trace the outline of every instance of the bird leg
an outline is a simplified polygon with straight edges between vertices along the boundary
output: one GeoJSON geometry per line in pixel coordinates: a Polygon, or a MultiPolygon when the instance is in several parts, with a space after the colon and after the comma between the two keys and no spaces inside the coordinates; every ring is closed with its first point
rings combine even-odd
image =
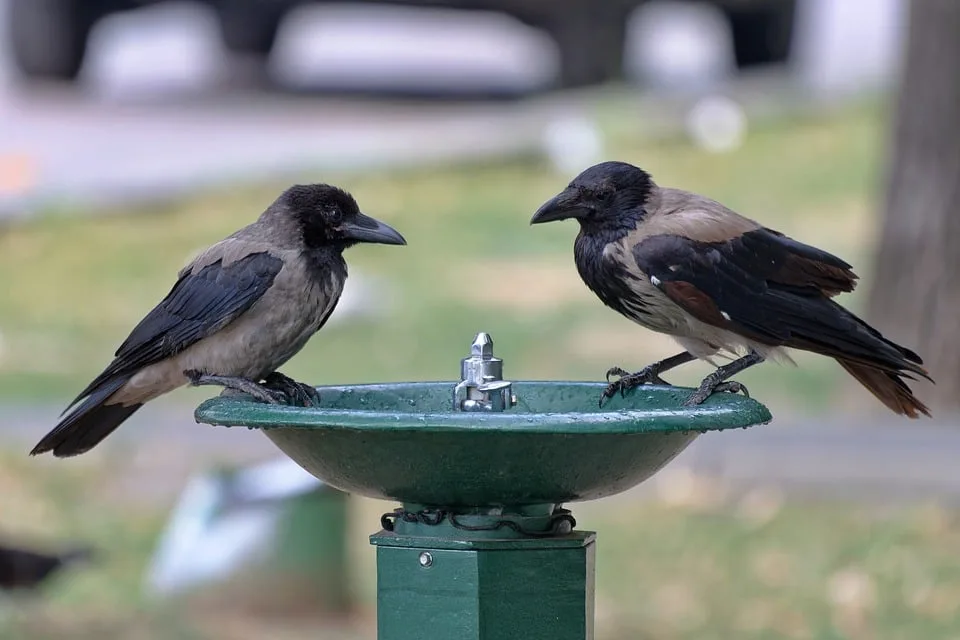
{"type": "Polygon", "coordinates": [[[611,398],[619,391],[622,397],[629,390],[644,384],[652,384],[669,385],[666,381],[661,378],[660,374],[683,364],[693,361],[696,357],[685,351],[668,358],[655,362],[632,374],[619,367],[613,367],[607,371],[606,378],[608,385],[601,396],[600,401],[601,407],[605,399],[611,398]],[[619,379],[611,383],[610,380],[611,376],[619,376],[619,379]]]}
{"type": "Polygon", "coordinates": [[[319,406],[320,402],[320,398],[319,394],[313,386],[299,382],[285,375],[278,372],[274,372],[267,375],[264,381],[264,386],[273,391],[285,394],[296,406],[313,407],[319,406]]]}
{"type": "Polygon", "coordinates": [[[257,382],[241,377],[204,374],[196,370],[188,370],[183,373],[190,381],[191,386],[201,386],[208,385],[224,387],[225,391],[231,391],[245,393],[264,403],[273,404],[288,404],[288,396],[281,392],[272,390],[257,382]]]}
{"type": "Polygon", "coordinates": [[[741,372],[748,368],[764,361],[763,357],[752,349],[748,354],[726,365],[721,366],[704,378],[699,387],[684,404],[688,406],[694,406],[702,403],[715,392],[726,392],[735,393],[742,392],[749,398],[749,393],[744,385],[735,381],[727,381],[728,378],[741,372]]]}

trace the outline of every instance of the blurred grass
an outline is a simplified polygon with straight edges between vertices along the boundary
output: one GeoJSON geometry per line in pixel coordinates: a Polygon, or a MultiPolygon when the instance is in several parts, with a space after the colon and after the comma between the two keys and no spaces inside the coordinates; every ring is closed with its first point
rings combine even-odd
{"type": "MultiPolygon", "coordinates": [[[[598,640],[763,640],[774,638],[805,640],[952,640],[960,617],[960,513],[931,504],[908,507],[872,507],[794,502],[771,487],[756,487],[744,494],[710,478],[691,476],[670,467],[649,484],[642,497],[635,493],[574,507],[581,529],[598,530],[596,617],[598,640]]],[[[351,517],[354,578],[363,597],[358,615],[350,621],[299,617],[259,619],[249,614],[242,601],[200,608],[188,599],[179,605],[154,601],[140,591],[142,576],[163,516],[161,508],[147,500],[135,505],[116,498],[110,488],[119,472],[111,463],[58,465],[56,474],[39,461],[0,454],[4,492],[0,492],[0,513],[19,515],[4,519],[4,536],[11,540],[52,547],[78,540],[95,544],[102,550],[98,563],[65,573],[50,583],[44,598],[19,600],[20,612],[0,606],[0,638],[21,640],[83,638],[249,640],[256,638],[374,640],[374,553],[365,536],[375,529],[378,515],[393,505],[357,498],[351,517]]]]}
{"type": "MultiPolygon", "coordinates": [[[[453,378],[458,360],[476,330],[490,331],[508,362],[509,377],[597,379],[612,364],[634,368],[675,351],[672,341],[637,327],[602,306],[580,282],[572,262],[573,222],[532,229],[527,223],[533,209],[569,181],[537,160],[516,160],[509,163],[351,176],[335,180],[353,192],[364,210],[397,226],[409,240],[408,248],[359,247],[349,251],[348,263],[366,275],[385,279],[393,306],[388,316],[329,326],[285,368],[288,374],[317,383],[453,378]]],[[[90,218],[54,212],[35,223],[4,231],[0,237],[0,269],[5,285],[0,291],[0,398],[32,399],[71,396],[102,368],[133,325],[169,290],[176,272],[194,252],[254,219],[286,184],[239,185],[126,215],[90,218]]],[[[878,109],[860,106],[829,115],[757,123],[741,149],[723,156],[703,153],[681,138],[641,143],[624,136],[612,140],[608,156],[633,162],[649,169],[660,183],[700,191],[766,224],[842,255],[867,277],[877,165],[881,141],[878,109]]],[[[804,411],[824,410],[835,399],[838,368],[831,360],[800,357],[801,368],[771,371],[773,364],[746,373],[741,379],[775,411],[802,407],[804,411]]],[[[676,384],[695,384],[708,370],[705,365],[691,365],[674,374],[676,384]]],[[[857,307],[859,292],[844,300],[857,307]]],[[[326,176],[304,176],[309,180],[334,179],[326,176]]]]}
{"type": "Polygon", "coordinates": [[[596,523],[601,532],[598,560],[598,630],[609,639],[727,639],[732,638],[859,639],[954,638],[960,613],[960,531],[956,514],[933,506],[884,512],[822,504],[779,503],[774,492],[755,491],[737,502],[722,501],[709,506],[671,508],[660,505],[621,508],[619,520],[601,516],[596,523]]]}

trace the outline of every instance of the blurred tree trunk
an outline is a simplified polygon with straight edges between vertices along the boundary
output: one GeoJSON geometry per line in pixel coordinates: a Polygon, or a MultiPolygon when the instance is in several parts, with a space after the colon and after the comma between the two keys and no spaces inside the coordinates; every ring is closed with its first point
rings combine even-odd
{"type": "Polygon", "coordinates": [[[914,349],[921,355],[936,381],[936,386],[921,382],[914,386],[917,395],[939,409],[960,410],[960,65],[960,0],[910,0],[908,34],[892,133],[882,233],[872,285],[869,313],[871,320],[894,341],[914,349]]]}

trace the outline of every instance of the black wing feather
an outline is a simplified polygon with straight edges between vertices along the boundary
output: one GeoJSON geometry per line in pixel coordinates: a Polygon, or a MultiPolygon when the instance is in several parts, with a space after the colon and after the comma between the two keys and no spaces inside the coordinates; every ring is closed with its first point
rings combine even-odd
{"type": "Polygon", "coordinates": [[[224,267],[220,259],[196,271],[185,272],[168,294],[133,330],[116,352],[114,361],[79,394],[70,407],[109,379],[131,375],[141,368],[153,364],[178,353],[228,324],[250,308],[270,287],[283,266],[281,259],[266,252],[257,252],[244,257],[224,267]]]}
{"type": "Polygon", "coordinates": [[[769,248],[759,251],[740,238],[720,243],[706,243],[675,235],[659,235],[644,239],[634,247],[633,254],[639,268],[676,303],[703,322],[729,330],[764,344],[799,348],[835,357],[840,356],[873,366],[896,370],[907,369],[927,378],[917,354],[888,340],[863,321],[830,299],[829,295],[813,284],[791,279],[787,282],[778,281],[776,275],[782,272],[769,248]]]}
{"type": "Polygon", "coordinates": [[[734,263],[742,270],[786,288],[815,295],[833,296],[839,293],[854,291],[858,278],[849,264],[834,255],[792,239],[776,231],[762,227],[743,234],[724,243],[713,243],[726,259],[734,263]]]}

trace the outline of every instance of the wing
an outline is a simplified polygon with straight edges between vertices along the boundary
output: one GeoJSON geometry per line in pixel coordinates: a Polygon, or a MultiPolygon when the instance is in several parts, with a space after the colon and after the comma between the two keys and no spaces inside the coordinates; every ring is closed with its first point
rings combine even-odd
{"type": "Polygon", "coordinates": [[[650,236],[633,247],[633,254],[638,266],[656,287],[687,312],[702,322],[728,330],[763,344],[800,348],[835,357],[840,356],[873,366],[917,370],[903,359],[919,363],[917,355],[887,340],[861,320],[829,298],[838,287],[823,287],[824,278],[829,277],[832,283],[841,267],[828,263],[825,271],[812,267],[797,267],[808,262],[816,262],[817,250],[767,231],[768,237],[747,238],[748,234],[725,242],[705,243],[674,235],[650,236]]]}
{"type": "Polygon", "coordinates": [[[829,253],[794,240],[778,232],[765,228],[759,228],[724,243],[724,252],[743,269],[754,272],[772,283],[793,287],[817,289],[820,294],[831,297],[843,292],[854,291],[858,278],[848,263],[829,253]]]}
{"type": "Polygon", "coordinates": [[[137,325],[115,354],[115,358],[107,368],[81,392],[71,406],[109,379],[132,374],[144,367],[176,354],[227,325],[246,311],[268,290],[284,265],[281,259],[266,252],[248,254],[224,267],[220,259],[197,270],[185,270],[166,297],[137,325]]]}
{"type": "Polygon", "coordinates": [[[831,296],[854,290],[858,277],[852,271],[850,265],[832,254],[799,242],[740,215],[717,202],[694,193],[676,189],[660,188],[658,210],[638,228],[636,240],[655,235],[677,235],[720,246],[728,258],[739,263],[748,270],[757,273],[770,280],[786,285],[817,288],[825,295],[831,296]]]}

